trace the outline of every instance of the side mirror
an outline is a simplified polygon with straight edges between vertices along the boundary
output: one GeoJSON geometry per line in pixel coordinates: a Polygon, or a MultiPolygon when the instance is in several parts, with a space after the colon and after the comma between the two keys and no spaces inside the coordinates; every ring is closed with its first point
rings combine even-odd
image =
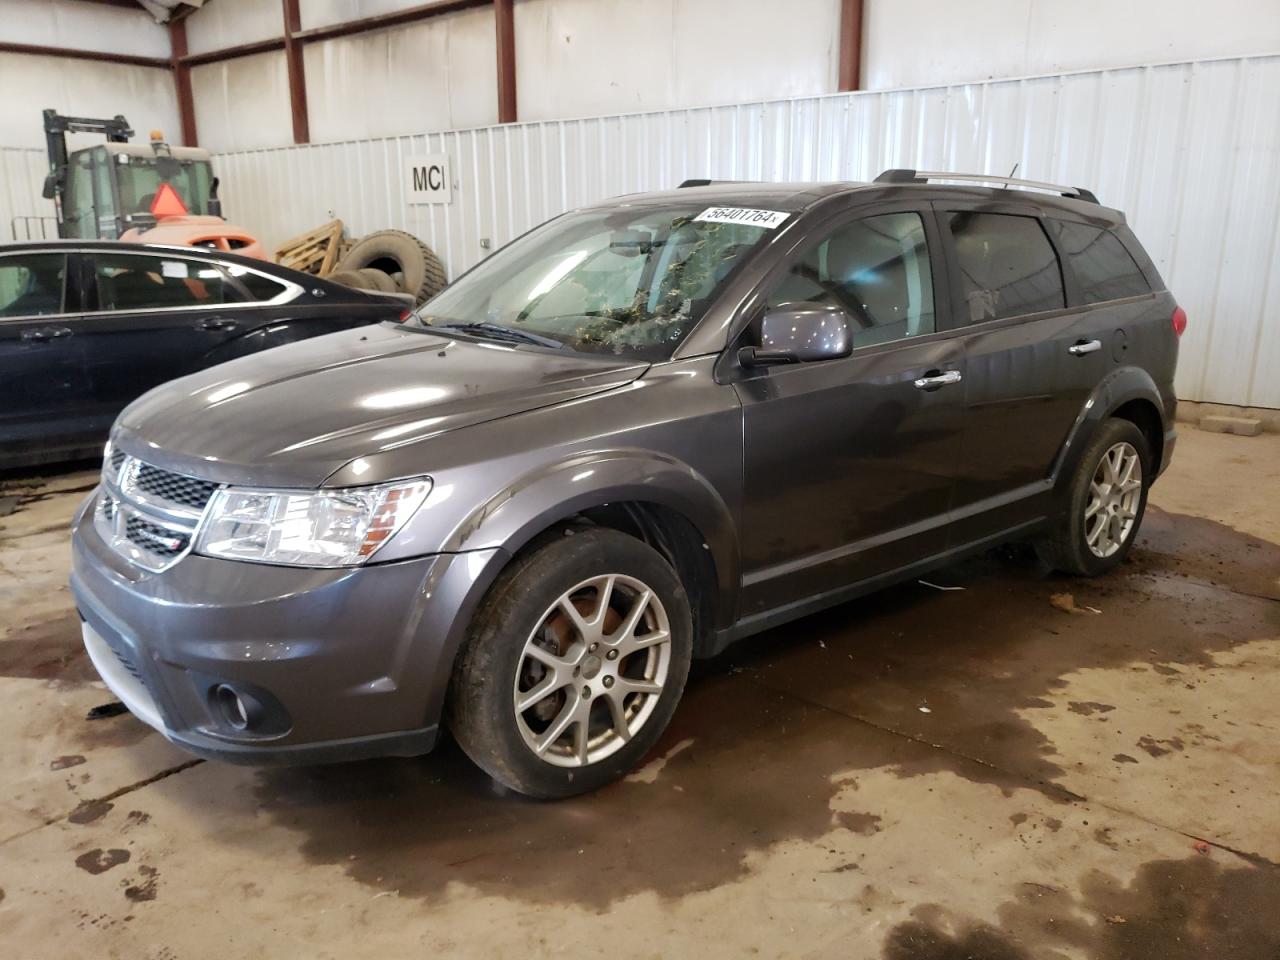
{"type": "Polygon", "coordinates": [[[767,311],[761,323],[761,347],[744,347],[739,352],[739,361],[745,366],[764,366],[817,361],[841,358],[849,355],[852,349],[852,321],[845,309],[836,305],[803,302],[782,304],[767,311]]]}

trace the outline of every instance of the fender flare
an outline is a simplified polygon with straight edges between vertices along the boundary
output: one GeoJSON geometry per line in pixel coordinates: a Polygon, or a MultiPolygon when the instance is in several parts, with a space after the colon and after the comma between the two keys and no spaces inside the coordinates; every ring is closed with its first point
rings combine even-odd
{"type": "Polygon", "coordinates": [[[1169,420],[1160,391],[1148,372],[1138,367],[1124,366],[1113,370],[1099,382],[1083,405],[1061,450],[1053,470],[1053,486],[1056,494],[1062,494],[1068,488],[1083,451],[1099,426],[1123,405],[1133,400],[1145,400],[1151,403],[1160,416],[1162,427],[1167,430],[1169,420]]]}
{"type": "Polygon", "coordinates": [[[696,470],[674,457],[652,451],[636,449],[612,449],[579,453],[544,465],[514,481],[473,511],[456,529],[440,550],[449,553],[500,547],[508,559],[550,526],[585,510],[621,501],[647,502],[673,510],[688,520],[704,539],[714,563],[720,596],[719,608],[732,610],[739,578],[739,557],[736,526],[731,510],[714,486],[696,470]]]}

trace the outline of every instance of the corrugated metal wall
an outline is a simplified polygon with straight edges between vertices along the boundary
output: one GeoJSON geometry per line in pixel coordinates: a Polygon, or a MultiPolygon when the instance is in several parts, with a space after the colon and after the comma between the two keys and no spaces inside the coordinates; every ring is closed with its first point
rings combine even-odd
{"type": "Polygon", "coordinates": [[[41,238],[42,232],[50,238],[56,238],[57,234],[52,201],[43,200],[41,193],[48,166],[44,151],[11,147],[0,147],[0,242],[41,238]]]}

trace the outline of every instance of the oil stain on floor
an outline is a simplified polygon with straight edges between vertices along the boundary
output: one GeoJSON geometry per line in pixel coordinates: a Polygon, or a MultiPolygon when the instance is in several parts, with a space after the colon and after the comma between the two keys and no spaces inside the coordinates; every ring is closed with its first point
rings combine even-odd
{"type": "Polygon", "coordinates": [[[998,907],[998,926],[950,916],[944,907],[934,904],[917,907],[912,919],[894,927],[884,942],[883,960],[1029,960],[1033,957],[1060,956],[1063,949],[1097,960],[1274,960],[1280,955],[1280,871],[1273,867],[1223,866],[1206,856],[1182,859],[1145,862],[1128,884],[1098,871],[1083,877],[1078,897],[1041,885],[1026,885],[1020,898],[998,907]]]}

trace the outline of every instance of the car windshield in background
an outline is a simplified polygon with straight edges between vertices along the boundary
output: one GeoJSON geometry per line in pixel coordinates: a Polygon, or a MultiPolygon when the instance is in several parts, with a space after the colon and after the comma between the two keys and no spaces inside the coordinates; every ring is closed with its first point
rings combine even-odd
{"type": "Polygon", "coordinates": [[[683,204],[580,212],[558,218],[502,249],[417,311],[420,321],[431,326],[456,329],[474,336],[655,361],[667,359],[698,322],[730,274],[763,239],[787,218],[785,214],[683,204]]]}

